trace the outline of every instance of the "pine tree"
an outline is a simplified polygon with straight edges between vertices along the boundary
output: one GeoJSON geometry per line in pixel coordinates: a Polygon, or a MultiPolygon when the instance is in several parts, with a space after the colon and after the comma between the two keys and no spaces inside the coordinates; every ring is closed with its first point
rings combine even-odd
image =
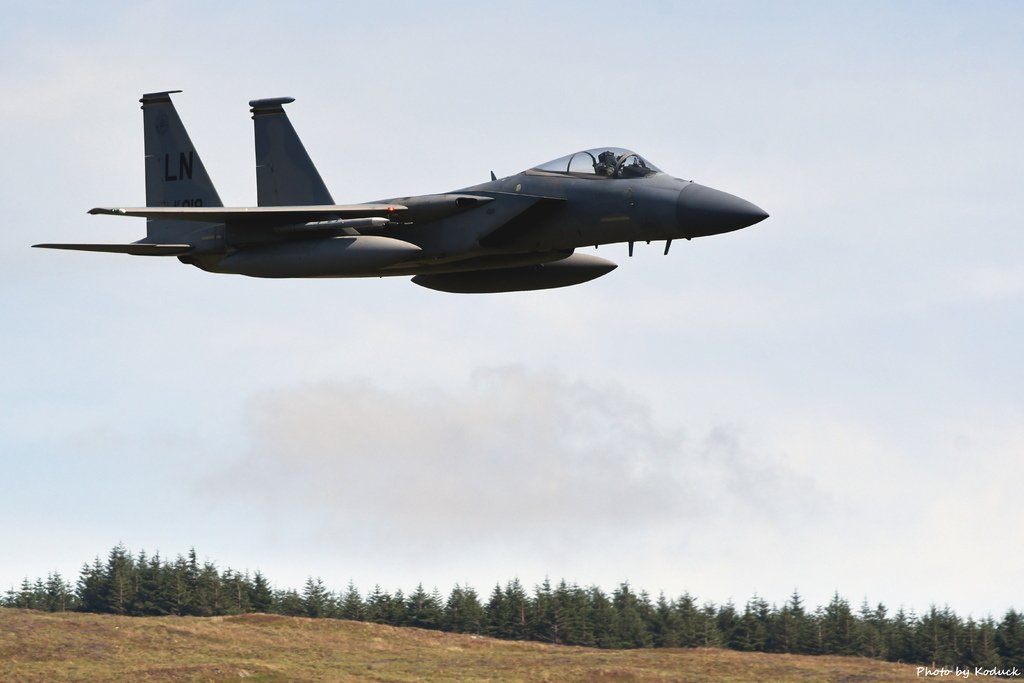
{"type": "Polygon", "coordinates": [[[822,619],[822,653],[827,654],[849,655],[854,653],[855,621],[848,602],[835,592],[831,601],[825,608],[822,619]]]}
{"type": "Polygon", "coordinates": [[[307,616],[307,607],[303,597],[299,595],[297,591],[293,590],[277,591],[274,596],[273,602],[276,613],[286,616],[307,616]]]}
{"type": "Polygon", "coordinates": [[[44,588],[45,594],[44,604],[43,608],[51,612],[62,612],[67,611],[73,608],[72,595],[71,587],[67,584],[58,572],[55,571],[48,575],[44,588]]]}
{"type": "Polygon", "coordinates": [[[387,592],[383,591],[379,585],[375,585],[374,589],[367,598],[366,607],[366,616],[367,620],[375,623],[390,623],[389,620],[392,610],[392,598],[387,592]]]}
{"type": "Polygon", "coordinates": [[[475,634],[482,634],[484,626],[484,613],[480,598],[475,589],[469,586],[464,586],[463,590],[461,616],[463,624],[463,632],[475,634]]]}
{"type": "Polygon", "coordinates": [[[731,598],[723,606],[718,609],[715,619],[716,626],[720,636],[722,645],[730,649],[739,649],[741,645],[739,639],[739,618],[731,598]]]}
{"type": "Polygon", "coordinates": [[[11,608],[16,608],[16,603],[18,598],[18,594],[13,585],[5,592],[4,599],[0,602],[0,606],[11,608]]]}
{"type": "Polygon", "coordinates": [[[958,639],[959,632],[962,627],[958,619],[947,607],[940,612],[933,604],[929,609],[917,622],[915,630],[915,639],[918,661],[942,663],[959,662],[961,658],[958,639]]]}
{"type": "Polygon", "coordinates": [[[21,584],[20,589],[15,595],[13,607],[23,609],[36,609],[36,595],[32,583],[26,575],[21,584]]]}
{"type": "Polygon", "coordinates": [[[887,608],[880,602],[873,610],[868,608],[866,599],[862,605],[861,616],[861,627],[863,635],[861,652],[866,656],[882,659],[887,659],[889,654],[887,645],[889,641],[889,621],[887,617],[887,608]]]}
{"type": "Polygon", "coordinates": [[[615,612],[611,600],[598,586],[592,586],[587,590],[588,606],[588,622],[593,625],[594,645],[600,648],[611,648],[616,647],[616,637],[613,631],[613,624],[615,612]]]}
{"type": "Polygon", "coordinates": [[[338,610],[340,618],[357,621],[362,621],[366,620],[366,606],[360,594],[353,581],[351,579],[341,600],[338,610]]]}
{"type": "Polygon", "coordinates": [[[681,643],[681,629],[678,614],[673,605],[666,598],[662,592],[654,606],[652,626],[653,647],[670,648],[680,647],[681,643]]]}
{"type": "Polygon", "coordinates": [[[529,620],[528,639],[560,644],[564,641],[566,627],[564,609],[553,591],[549,578],[545,577],[543,583],[535,588],[529,620]]]}
{"type": "Polygon", "coordinates": [[[306,616],[314,618],[324,617],[330,608],[329,594],[321,579],[309,577],[306,581],[302,596],[303,609],[306,616]]]}
{"type": "Polygon", "coordinates": [[[996,629],[995,643],[1001,662],[1002,668],[1016,668],[1020,671],[1024,671],[1024,615],[1010,608],[996,629]]]}
{"type": "Polygon", "coordinates": [[[200,566],[195,566],[194,550],[190,553],[189,570],[192,583],[193,594],[192,609],[195,616],[212,616],[226,613],[220,575],[216,567],[212,562],[206,561],[200,566]]]}
{"type": "Polygon", "coordinates": [[[107,582],[104,569],[98,556],[94,560],[93,565],[83,564],[77,584],[78,601],[81,611],[99,613],[105,611],[105,596],[107,592],[107,582]]]}
{"type": "Polygon", "coordinates": [[[273,611],[273,607],[274,597],[272,588],[266,578],[258,569],[253,576],[250,592],[249,601],[254,611],[262,613],[269,613],[273,611]]]}
{"type": "Polygon", "coordinates": [[[586,591],[574,583],[571,587],[563,579],[556,590],[556,595],[565,608],[565,643],[573,645],[592,647],[596,644],[593,625],[590,619],[589,599],[586,591]]]}
{"type": "Polygon", "coordinates": [[[221,577],[221,584],[223,595],[222,604],[226,613],[235,614],[249,613],[253,611],[250,599],[252,587],[247,573],[243,575],[228,568],[221,577]]]}
{"type": "Polygon", "coordinates": [[[131,555],[122,544],[118,544],[109,553],[105,571],[107,592],[104,596],[104,611],[116,614],[126,614],[134,599],[134,563],[131,555]]]}
{"type": "Polygon", "coordinates": [[[796,589],[783,607],[775,624],[773,641],[777,646],[777,651],[789,653],[804,653],[807,644],[811,638],[809,618],[803,606],[803,601],[796,589]]]}
{"type": "Polygon", "coordinates": [[[196,552],[193,546],[189,551],[186,562],[184,566],[184,577],[188,600],[185,607],[185,614],[197,616],[202,614],[204,607],[204,597],[200,593],[200,569],[196,552]]]}
{"type": "Polygon", "coordinates": [[[896,613],[889,627],[889,637],[888,648],[890,661],[905,662],[915,662],[919,660],[914,642],[914,632],[916,624],[916,618],[912,611],[909,615],[901,607],[896,613]]]}
{"type": "Polygon", "coordinates": [[[628,582],[624,582],[613,592],[612,601],[613,611],[612,632],[614,647],[631,648],[652,647],[653,640],[647,626],[650,620],[651,606],[648,598],[643,594],[639,597],[631,591],[628,582]]]}
{"type": "MultiPolygon", "coordinates": [[[[983,626],[984,622],[980,623],[969,617],[962,625],[960,642],[961,654],[958,663],[968,667],[974,667],[991,668],[997,666],[999,658],[994,646],[994,630],[986,633],[983,626]]],[[[991,624],[991,619],[986,620],[991,624]]]]}
{"type": "Polygon", "coordinates": [[[502,635],[498,637],[516,640],[527,640],[529,636],[529,625],[528,621],[529,605],[528,595],[517,577],[516,578],[506,584],[503,594],[503,614],[504,620],[501,626],[502,635]]]}
{"type": "Polygon", "coordinates": [[[440,596],[436,592],[427,594],[420,583],[416,589],[406,600],[406,623],[411,626],[428,629],[439,629],[442,622],[442,609],[440,596]]]}
{"type": "Polygon", "coordinates": [[[678,646],[685,647],[696,647],[702,645],[707,645],[704,639],[703,617],[701,615],[695,599],[689,592],[685,593],[673,602],[673,608],[678,626],[678,646]]]}
{"type": "Polygon", "coordinates": [[[485,633],[491,637],[500,638],[507,638],[510,636],[506,632],[506,625],[508,621],[508,607],[505,603],[505,596],[500,584],[496,584],[490,595],[489,599],[484,609],[485,613],[485,633]]]}
{"type": "Polygon", "coordinates": [[[183,556],[178,555],[173,564],[167,567],[167,571],[164,581],[164,589],[168,597],[171,615],[184,616],[192,614],[192,590],[190,576],[189,564],[183,556]]]}
{"type": "Polygon", "coordinates": [[[704,647],[724,647],[725,640],[717,624],[718,607],[713,602],[707,601],[701,608],[699,614],[700,645],[704,647]]]}
{"type": "Polygon", "coordinates": [[[47,610],[47,605],[46,586],[42,579],[38,578],[35,582],[32,583],[32,595],[33,609],[40,610],[47,610]]]}
{"type": "Polygon", "coordinates": [[[765,600],[755,595],[746,605],[743,613],[738,621],[735,637],[738,649],[746,651],[756,651],[763,652],[767,650],[768,637],[770,626],[770,608],[765,600]]]}
{"type": "Polygon", "coordinates": [[[986,669],[997,667],[1001,662],[996,639],[997,626],[991,617],[987,617],[980,622],[976,623],[972,620],[968,620],[968,637],[963,658],[964,664],[972,667],[979,666],[986,669]]]}
{"type": "Polygon", "coordinates": [[[388,606],[389,610],[386,623],[393,626],[404,626],[409,625],[406,607],[406,599],[402,590],[398,588],[392,596],[388,606]]]}
{"type": "Polygon", "coordinates": [[[135,560],[133,574],[134,587],[132,592],[133,596],[128,609],[129,613],[135,615],[165,615],[171,613],[171,606],[168,593],[165,589],[165,573],[159,559],[159,553],[150,559],[144,550],[141,550],[135,560]]]}
{"type": "Polygon", "coordinates": [[[484,626],[484,611],[474,590],[468,586],[464,588],[456,584],[444,605],[443,630],[461,633],[481,633],[484,626]]]}

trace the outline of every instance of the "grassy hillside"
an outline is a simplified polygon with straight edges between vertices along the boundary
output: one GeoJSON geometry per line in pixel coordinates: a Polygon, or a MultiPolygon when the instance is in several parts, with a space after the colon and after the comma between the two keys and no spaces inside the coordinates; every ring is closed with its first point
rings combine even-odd
{"type": "Polygon", "coordinates": [[[916,667],[856,658],[791,656],[699,649],[612,651],[508,641],[347,621],[295,618],[257,614],[213,618],[159,617],[140,618],[0,609],[0,681],[317,681],[666,681],[729,682],[750,681],[834,682],[918,681],[916,667]]]}

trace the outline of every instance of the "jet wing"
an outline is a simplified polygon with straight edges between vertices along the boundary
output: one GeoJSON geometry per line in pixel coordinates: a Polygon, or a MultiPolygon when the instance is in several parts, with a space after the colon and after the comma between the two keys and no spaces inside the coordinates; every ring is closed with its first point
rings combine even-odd
{"type": "Polygon", "coordinates": [[[334,218],[346,218],[397,217],[406,210],[406,206],[395,204],[360,204],[356,205],[326,205],[304,206],[260,207],[138,207],[129,208],[101,207],[90,209],[89,214],[111,215],[193,221],[208,223],[230,223],[256,225],[266,227],[311,222],[334,218]]]}
{"type": "Polygon", "coordinates": [[[185,244],[149,244],[136,243],[132,244],[37,244],[32,246],[38,248],[90,251],[96,252],[119,253],[144,256],[177,256],[186,254],[192,251],[192,246],[185,244]]]}

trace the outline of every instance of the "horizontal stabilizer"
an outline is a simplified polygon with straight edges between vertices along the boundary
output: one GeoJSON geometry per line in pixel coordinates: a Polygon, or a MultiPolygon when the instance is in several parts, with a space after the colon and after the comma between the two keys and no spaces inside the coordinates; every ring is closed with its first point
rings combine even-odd
{"type": "Polygon", "coordinates": [[[407,208],[396,204],[359,204],[353,205],[279,206],[249,207],[145,207],[123,208],[100,207],[91,209],[88,213],[95,215],[110,215],[182,220],[213,223],[233,223],[269,226],[309,222],[334,218],[347,218],[396,217],[407,208]]]}
{"type": "Polygon", "coordinates": [[[192,251],[192,246],[185,244],[144,244],[137,243],[133,244],[37,244],[32,247],[41,248],[116,253],[144,256],[177,256],[186,254],[192,251]]]}

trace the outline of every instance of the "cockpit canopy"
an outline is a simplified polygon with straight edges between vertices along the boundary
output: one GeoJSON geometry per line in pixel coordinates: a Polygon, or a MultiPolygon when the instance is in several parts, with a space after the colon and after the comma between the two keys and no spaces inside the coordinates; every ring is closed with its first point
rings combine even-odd
{"type": "Polygon", "coordinates": [[[662,171],[637,154],[625,149],[613,147],[601,147],[593,149],[577,152],[540,165],[531,170],[552,173],[557,173],[581,176],[593,176],[611,178],[642,178],[662,171]]]}

